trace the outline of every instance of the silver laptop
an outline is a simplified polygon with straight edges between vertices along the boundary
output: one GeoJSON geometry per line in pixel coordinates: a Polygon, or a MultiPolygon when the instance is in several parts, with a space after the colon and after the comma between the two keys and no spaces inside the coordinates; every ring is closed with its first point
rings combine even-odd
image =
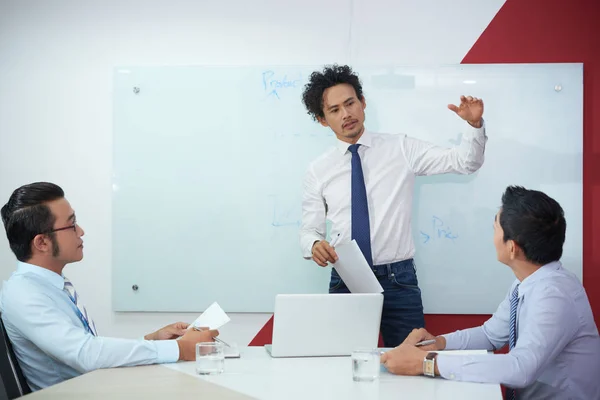
{"type": "Polygon", "coordinates": [[[349,356],[356,348],[376,348],[378,343],[383,302],[383,294],[356,294],[288,294],[276,296],[272,345],[265,345],[266,349],[272,357],[337,356],[349,356]]]}

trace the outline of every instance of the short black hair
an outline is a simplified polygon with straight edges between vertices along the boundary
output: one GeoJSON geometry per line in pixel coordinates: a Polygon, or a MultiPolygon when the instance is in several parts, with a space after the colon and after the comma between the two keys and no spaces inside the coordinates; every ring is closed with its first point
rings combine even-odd
{"type": "Polygon", "coordinates": [[[305,85],[303,93],[302,100],[306,108],[309,115],[315,120],[319,118],[324,118],[323,105],[323,95],[326,89],[341,84],[350,84],[354,89],[359,100],[363,101],[363,93],[362,86],[357,74],[354,73],[350,67],[346,65],[342,66],[336,64],[324,67],[322,72],[318,71],[313,72],[309,78],[309,82],[305,85]]]}
{"type": "Polygon", "coordinates": [[[19,261],[26,262],[32,257],[31,243],[37,234],[48,233],[54,242],[54,234],[50,232],[55,222],[55,217],[47,205],[47,203],[64,197],[64,191],[58,186],[52,183],[44,182],[37,182],[19,187],[13,192],[8,201],[1,209],[0,213],[11,249],[19,261]]]}
{"type": "Polygon", "coordinates": [[[504,232],[503,241],[513,240],[523,250],[525,257],[528,261],[537,265],[544,265],[554,261],[558,261],[562,257],[566,228],[566,222],[563,209],[558,202],[542,192],[534,190],[529,190],[519,186],[509,186],[502,196],[502,207],[499,217],[499,223],[504,232]]]}

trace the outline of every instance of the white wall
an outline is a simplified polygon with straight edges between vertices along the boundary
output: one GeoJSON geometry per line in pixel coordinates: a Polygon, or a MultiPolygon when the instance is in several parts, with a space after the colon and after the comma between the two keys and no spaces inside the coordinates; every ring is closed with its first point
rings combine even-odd
{"type": "MultiPolygon", "coordinates": [[[[4,204],[14,189],[22,184],[44,180],[62,185],[86,232],[84,261],[67,267],[66,273],[75,284],[102,335],[135,337],[177,320],[192,321],[196,314],[114,313],[111,307],[111,178],[112,154],[112,67],[120,65],[237,65],[350,63],[354,65],[377,64],[458,64],[502,5],[505,0],[424,0],[419,2],[406,0],[309,0],[284,2],[275,0],[187,1],[134,1],[0,0],[0,205],[4,204]]],[[[222,332],[222,337],[246,345],[271,316],[262,314],[236,314],[222,332]]],[[[2,234],[0,240],[0,279],[5,280],[14,269],[15,260],[2,234]]],[[[155,242],[149,244],[148,251],[161,244],[159,231],[155,242]]]]}

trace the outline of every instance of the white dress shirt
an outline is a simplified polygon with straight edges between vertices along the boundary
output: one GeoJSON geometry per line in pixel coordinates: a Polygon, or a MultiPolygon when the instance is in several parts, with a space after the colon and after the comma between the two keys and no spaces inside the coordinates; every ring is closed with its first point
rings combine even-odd
{"type": "Polygon", "coordinates": [[[64,289],[64,278],[54,272],[31,264],[19,263],[17,269],[8,280],[4,282],[0,296],[0,309],[5,327],[24,375],[31,389],[36,390],[58,383],[96,369],[157,363],[176,362],[179,357],[179,349],[176,340],[153,341],[126,339],[93,336],[83,324],[77,313],[77,309],[64,289]]]}
{"type": "MultiPolygon", "coordinates": [[[[467,131],[463,135],[461,145],[451,148],[439,147],[427,142],[412,138],[405,135],[373,133],[365,130],[358,142],[368,200],[372,253],[374,266],[413,258],[415,251],[411,226],[413,191],[416,176],[450,173],[469,174],[478,170],[484,162],[484,151],[487,138],[484,127],[476,129],[466,123],[467,131]]],[[[303,213],[300,231],[300,242],[303,256],[309,259],[312,255],[312,247],[315,241],[324,240],[326,236],[326,218],[332,222],[331,237],[340,236],[338,243],[350,242],[351,238],[351,154],[348,150],[349,143],[337,140],[337,144],[310,164],[305,176],[302,209],[303,213]]]]}
{"type": "MultiPolygon", "coordinates": [[[[459,356],[439,354],[437,360],[439,370],[442,377],[455,380],[503,384],[516,389],[518,400],[545,399],[600,399],[600,339],[585,290],[575,275],[563,268],[560,262],[554,262],[544,266],[522,281],[518,289],[519,304],[517,310],[517,341],[515,347],[507,354],[498,354],[459,356]]],[[[481,326],[445,335],[447,349],[481,349],[494,350],[503,347],[509,340],[510,295],[519,280],[515,280],[506,297],[492,317],[481,326]]]]}

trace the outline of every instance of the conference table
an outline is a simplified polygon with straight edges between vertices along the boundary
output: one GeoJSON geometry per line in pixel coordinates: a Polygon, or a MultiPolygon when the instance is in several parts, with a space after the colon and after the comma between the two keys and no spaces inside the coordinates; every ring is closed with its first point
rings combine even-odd
{"type": "Polygon", "coordinates": [[[379,378],[372,382],[355,382],[352,378],[351,357],[272,358],[263,347],[245,347],[240,349],[240,358],[226,359],[224,373],[217,375],[198,375],[195,370],[195,362],[181,362],[170,364],[97,370],[26,396],[25,399],[130,399],[134,398],[153,399],[181,399],[194,398],[236,400],[252,399],[285,400],[308,399],[366,399],[471,399],[502,400],[500,385],[459,382],[439,378],[398,376],[388,373],[382,366],[379,378]]]}

